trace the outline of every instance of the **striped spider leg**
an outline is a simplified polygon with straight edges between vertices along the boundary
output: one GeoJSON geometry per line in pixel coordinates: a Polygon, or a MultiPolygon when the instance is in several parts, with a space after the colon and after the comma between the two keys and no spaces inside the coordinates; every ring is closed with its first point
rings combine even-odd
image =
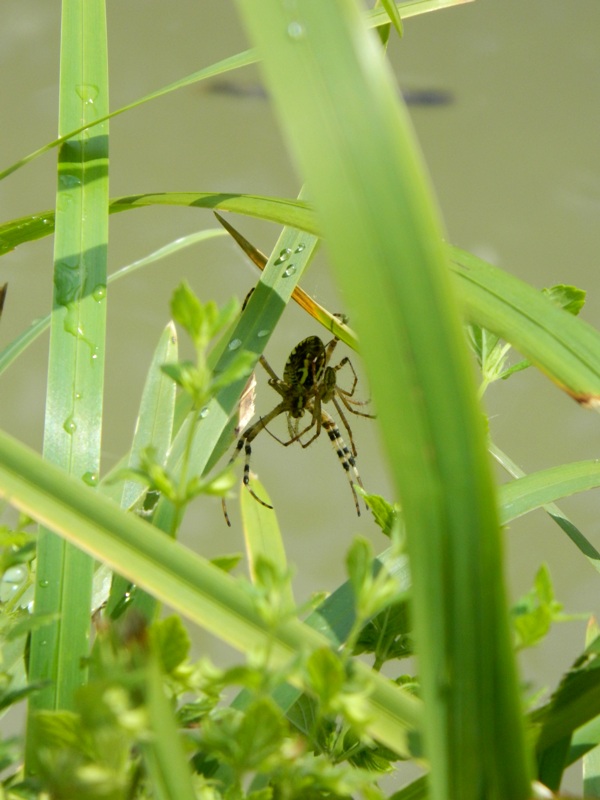
{"type": "MultiPolygon", "coordinates": [[[[244,448],[245,454],[245,459],[243,477],[243,486],[247,488],[251,495],[262,505],[268,508],[272,508],[272,506],[261,499],[254,491],[250,485],[250,462],[252,450],[251,444],[254,439],[273,419],[286,411],[286,403],[283,401],[268,414],[246,429],[238,441],[234,452],[229,462],[229,466],[235,461],[244,448]]],[[[224,496],[222,502],[223,513],[227,523],[231,528],[231,524],[227,510],[224,496]]]]}
{"type": "Polygon", "coordinates": [[[320,433],[321,428],[325,430],[333,448],[346,474],[354,500],[357,515],[360,516],[360,508],[355,488],[355,482],[363,489],[363,486],[353,453],[348,448],[334,420],[320,405],[318,401],[319,412],[314,404],[305,410],[311,414],[311,422],[301,431],[297,430],[299,426],[298,421],[288,415],[288,430],[290,434],[290,439],[286,441],[282,440],[265,427],[269,435],[285,447],[297,442],[304,448],[308,447],[320,433]],[[306,442],[302,441],[301,437],[310,431],[315,426],[318,431],[306,442]],[[351,470],[354,474],[354,480],[351,474],[351,470]]]}

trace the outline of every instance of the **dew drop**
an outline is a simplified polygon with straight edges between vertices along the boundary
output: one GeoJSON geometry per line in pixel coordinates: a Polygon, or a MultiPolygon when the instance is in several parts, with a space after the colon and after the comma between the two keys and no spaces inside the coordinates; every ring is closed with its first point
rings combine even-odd
{"type": "Polygon", "coordinates": [[[67,434],[73,434],[77,430],[77,426],[72,415],[67,418],[63,424],[63,428],[67,434]]]}
{"type": "Polygon", "coordinates": [[[205,407],[200,410],[199,414],[199,418],[203,419],[207,417],[210,411],[209,407],[205,407]]]}
{"type": "Polygon", "coordinates": [[[284,271],[283,273],[283,277],[289,277],[293,275],[296,271],[296,268],[294,264],[290,264],[284,271]]]}
{"type": "Polygon", "coordinates": [[[276,260],[274,262],[275,265],[278,265],[287,261],[292,251],[290,248],[284,248],[280,253],[276,260]]]}
{"type": "Polygon", "coordinates": [[[38,582],[39,587],[45,589],[43,588],[48,588],[50,584],[49,580],[43,579],[38,582]]]}
{"type": "Polygon", "coordinates": [[[85,104],[89,104],[92,105],[98,97],[99,91],[98,86],[90,84],[79,84],[74,88],[77,94],[85,104]]]}
{"type": "Polygon", "coordinates": [[[269,335],[271,331],[268,329],[263,329],[259,331],[258,330],[257,337],[259,338],[263,338],[269,335]]]}
{"type": "Polygon", "coordinates": [[[74,395],[74,399],[76,400],[80,400],[82,399],[82,395],[80,392],[76,392],[74,395]]]}
{"type": "Polygon", "coordinates": [[[94,299],[98,302],[106,298],[106,285],[102,284],[98,284],[93,290],[92,295],[94,299]]]}
{"type": "Polygon", "coordinates": [[[59,187],[67,189],[72,188],[81,185],[81,180],[76,176],[72,174],[67,173],[59,175],[59,187]]]}
{"type": "Polygon", "coordinates": [[[305,28],[303,24],[298,21],[293,21],[288,24],[287,29],[287,34],[289,38],[295,41],[299,40],[303,38],[305,34],[305,28]]]}
{"type": "Polygon", "coordinates": [[[93,487],[97,486],[98,482],[98,475],[94,472],[88,471],[83,474],[82,479],[87,485],[93,487]]]}
{"type": "Polygon", "coordinates": [[[242,342],[240,339],[233,339],[228,345],[228,350],[232,351],[236,350],[241,346],[242,342]]]}
{"type": "Polygon", "coordinates": [[[296,253],[300,253],[304,251],[306,247],[307,246],[303,243],[301,243],[295,248],[294,252],[296,253]]]}

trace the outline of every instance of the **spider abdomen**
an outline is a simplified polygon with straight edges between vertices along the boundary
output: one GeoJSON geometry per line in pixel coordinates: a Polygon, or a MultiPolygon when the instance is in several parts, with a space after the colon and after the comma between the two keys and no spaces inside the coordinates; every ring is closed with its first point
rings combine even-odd
{"type": "Polygon", "coordinates": [[[303,340],[292,350],[284,368],[283,379],[290,388],[294,387],[300,393],[311,392],[315,386],[319,384],[322,376],[326,358],[325,347],[321,339],[315,335],[303,340]]]}

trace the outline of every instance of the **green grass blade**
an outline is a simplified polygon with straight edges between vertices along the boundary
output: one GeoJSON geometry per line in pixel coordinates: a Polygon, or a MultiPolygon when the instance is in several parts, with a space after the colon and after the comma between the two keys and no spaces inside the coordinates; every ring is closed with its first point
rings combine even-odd
{"type": "MultiPolygon", "coordinates": [[[[307,204],[303,201],[233,193],[211,192],[160,192],[116,198],[109,204],[109,214],[158,205],[166,205],[215,209],[245,214],[317,234],[314,215],[307,204]]],[[[46,211],[13,220],[0,226],[0,256],[10,251],[20,244],[47,236],[54,232],[54,211],[46,211]]]]}
{"type": "Polygon", "coordinates": [[[600,406],[600,333],[584,321],[566,312],[533,288],[508,273],[493,267],[477,257],[456,248],[450,248],[452,267],[460,278],[460,294],[467,319],[489,329],[511,343],[527,358],[582,405],[593,408],[600,406]]]}
{"type": "MultiPolygon", "coordinates": [[[[491,330],[509,342],[560,387],[585,406],[595,407],[600,389],[600,334],[585,322],[559,308],[546,297],[515,277],[458,248],[448,247],[452,270],[457,278],[457,286],[463,309],[468,320],[491,330]]],[[[304,201],[221,193],[160,193],[117,198],[110,204],[110,213],[155,205],[177,205],[187,207],[216,208],[258,217],[317,234],[319,230],[314,213],[304,201]]],[[[51,234],[54,229],[54,212],[41,212],[0,225],[0,256],[25,242],[51,234]]]]}
{"type": "MultiPolygon", "coordinates": [[[[135,469],[139,467],[141,454],[145,448],[152,446],[157,463],[164,464],[172,440],[176,393],[176,384],[160,369],[163,364],[176,361],[178,352],[177,334],[174,324],[170,322],[161,335],[150,366],[143,391],[132,445],[127,463],[127,467],[135,469]]],[[[114,575],[106,612],[110,617],[121,602],[130,586],[130,581],[119,575],[114,575]]],[[[120,501],[121,508],[128,510],[141,498],[147,488],[138,482],[126,481],[123,486],[120,501]]]]}
{"type": "MultiPolygon", "coordinates": [[[[558,526],[562,529],[571,540],[588,560],[595,569],[600,571],[600,553],[575,525],[568,518],[557,505],[551,502],[543,505],[544,509],[558,526]]],[[[496,445],[491,444],[490,450],[492,454],[505,470],[515,478],[525,478],[526,474],[504,453],[496,445]]]]}
{"type": "Polygon", "coordinates": [[[600,486],[600,465],[597,460],[589,460],[554,467],[530,474],[500,487],[501,513],[501,520],[503,524],[536,509],[547,505],[558,499],[600,486]]]}
{"type": "MultiPolygon", "coordinates": [[[[108,132],[105,125],[96,127],[92,136],[83,135],[64,144],[59,153],[55,248],[54,309],[51,332],[44,442],[44,457],[93,486],[97,481],[99,470],[104,360],[108,215],[108,132]]],[[[39,537],[35,602],[36,614],[57,614],[58,621],[32,633],[30,671],[31,680],[50,680],[50,686],[32,698],[30,709],[72,708],[74,691],[86,679],[82,660],[88,653],[93,559],[48,530],[42,529],[39,537]]],[[[108,107],[105,9],[102,0],[64,0],[62,20],[59,129],[66,131],[106,114],[108,107]]]]}
{"type": "MultiPolygon", "coordinates": [[[[282,666],[295,656],[329,644],[328,639],[295,619],[282,624],[275,633],[256,609],[253,596],[243,584],[134,515],[128,514],[100,493],[94,492],[5,433],[0,431],[0,495],[13,505],[49,527],[146,590],[190,620],[239,650],[249,652],[258,646],[268,646],[272,667],[282,666]]],[[[419,728],[421,705],[419,701],[358,661],[355,665],[359,675],[370,683],[372,690],[366,701],[370,714],[368,730],[371,735],[399,753],[408,754],[407,728],[419,728]]]]}
{"type": "Polygon", "coordinates": [[[297,0],[292,7],[270,0],[238,0],[250,34],[263,60],[264,72],[292,150],[313,199],[342,289],[346,294],[365,357],[382,433],[405,514],[414,582],[413,597],[425,712],[426,747],[430,763],[433,798],[528,798],[529,778],[517,681],[509,631],[495,499],[479,411],[441,239],[441,233],[406,116],[397,106],[397,92],[385,70],[379,44],[367,34],[355,4],[350,1],[297,0]]]}
{"type": "MultiPolygon", "coordinates": [[[[175,406],[176,384],[162,371],[161,366],[166,363],[171,363],[177,360],[178,354],[177,332],[174,323],[170,322],[161,335],[150,366],[144,387],[128,464],[130,468],[138,468],[140,464],[140,456],[145,448],[152,446],[158,463],[164,463],[171,444],[175,406]]],[[[127,510],[138,500],[141,494],[139,484],[128,481],[123,488],[121,507],[127,510]]]]}
{"type": "MultiPolygon", "coordinates": [[[[265,507],[255,500],[245,488],[240,488],[240,501],[248,562],[251,578],[255,580],[255,567],[258,559],[262,558],[270,561],[279,577],[289,575],[289,569],[282,535],[274,509],[265,507]]],[[[296,608],[290,579],[280,585],[282,605],[289,613],[296,608]]],[[[253,476],[252,481],[252,490],[265,502],[272,505],[271,499],[260,481],[253,476]]]]}

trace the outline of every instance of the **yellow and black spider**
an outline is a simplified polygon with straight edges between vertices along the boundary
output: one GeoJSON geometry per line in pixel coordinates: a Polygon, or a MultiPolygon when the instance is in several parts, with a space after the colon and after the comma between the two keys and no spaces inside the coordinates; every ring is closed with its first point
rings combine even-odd
{"type": "MultiPolygon", "coordinates": [[[[264,429],[281,444],[286,447],[297,441],[305,449],[325,430],[347,475],[358,515],[360,510],[354,482],[363,487],[355,462],[357,452],[350,425],[342,407],[356,415],[371,418],[375,416],[359,410],[366,402],[353,399],[358,379],[349,357],[345,357],[335,366],[330,365],[331,357],[339,339],[335,337],[326,347],[319,337],[311,336],[300,342],[291,352],[284,367],[283,379],[279,378],[263,356],[260,361],[269,376],[269,385],[283,398],[273,410],[246,429],[239,439],[230,463],[234,462],[243,449],[245,453],[243,484],[257,501],[266,507],[272,508],[254,492],[250,485],[250,463],[253,439],[264,429]],[[290,439],[284,442],[267,429],[267,425],[280,414],[286,414],[290,439]],[[322,406],[328,402],[332,403],[348,434],[351,450],[347,447],[334,420],[322,406]],[[337,385],[337,372],[345,366],[349,366],[353,376],[352,386],[348,391],[337,385]],[[300,421],[306,413],[311,420],[301,429],[300,421]],[[314,430],[307,442],[301,438],[314,430]]],[[[230,524],[224,500],[223,509],[226,521],[230,524]]]]}

